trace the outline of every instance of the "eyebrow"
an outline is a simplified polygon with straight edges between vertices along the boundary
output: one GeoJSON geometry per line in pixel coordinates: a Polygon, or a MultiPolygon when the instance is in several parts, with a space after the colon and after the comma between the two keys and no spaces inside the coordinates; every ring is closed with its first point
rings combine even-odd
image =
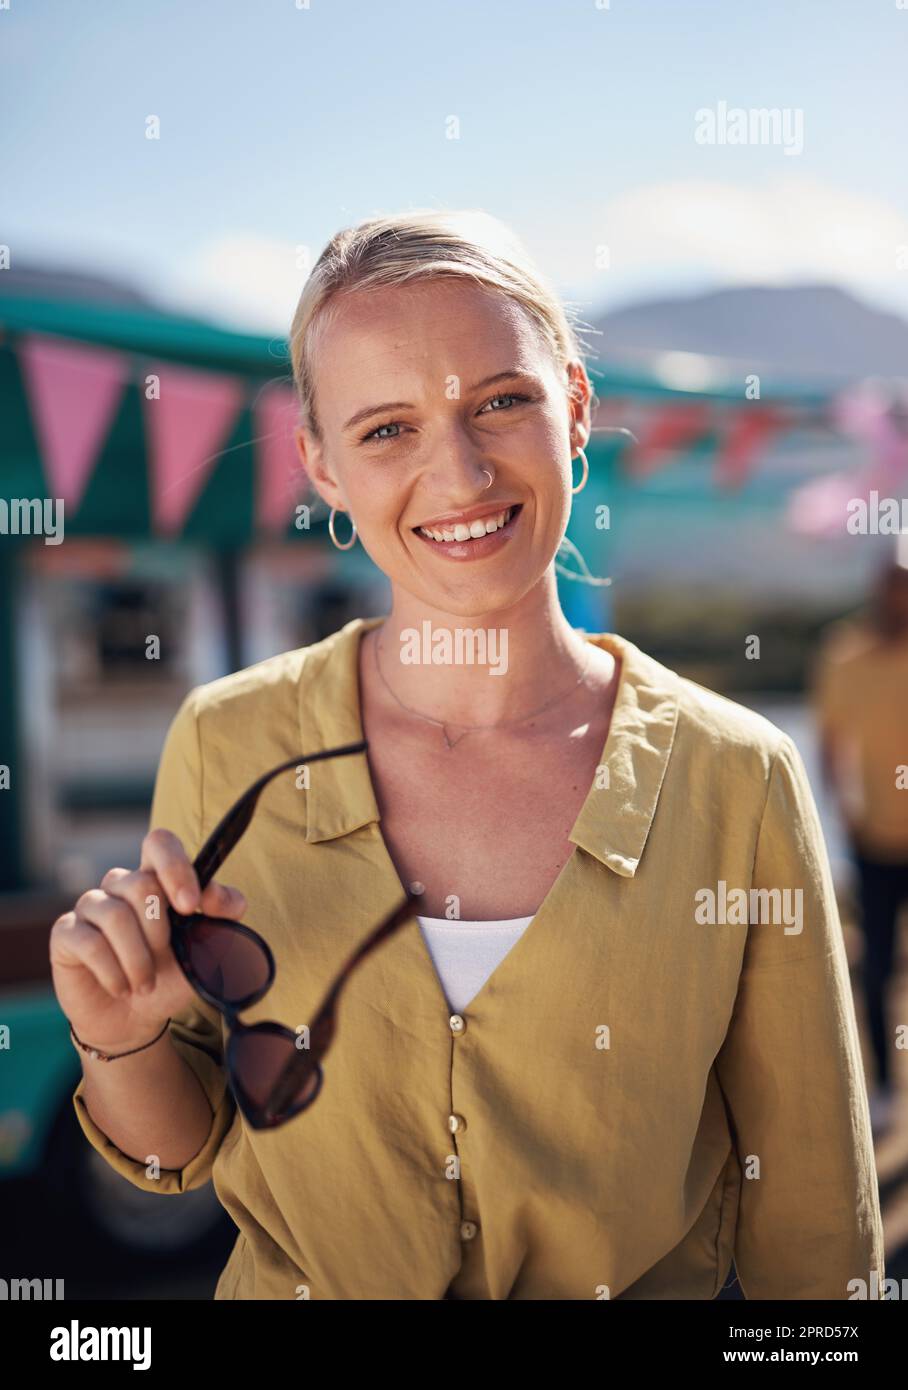
{"type": "MultiPolygon", "coordinates": [[[[392,410],[415,408],[411,402],[397,401],[368,406],[353,414],[343,427],[346,432],[376,414],[392,410]]],[[[497,373],[474,384],[469,390],[473,392],[506,380],[510,380],[518,377],[533,381],[542,389],[543,383],[533,372],[518,367],[497,373]]]]}

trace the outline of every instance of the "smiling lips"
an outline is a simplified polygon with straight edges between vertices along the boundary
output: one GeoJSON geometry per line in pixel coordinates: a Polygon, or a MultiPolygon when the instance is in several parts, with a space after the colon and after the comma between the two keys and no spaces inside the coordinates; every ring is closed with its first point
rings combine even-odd
{"type": "Polygon", "coordinates": [[[431,525],[412,528],[413,534],[424,544],[432,548],[435,554],[447,560],[459,562],[479,560],[495,553],[509,543],[522,512],[522,504],[507,505],[497,511],[489,511],[482,515],[471,517],[462,513],[458,519],[440,519],[431,525]]]}
{"type": "Polygon", "coordinates": [[[422,526],[416,529],[423,535],[439,543],[462,542],[482,537],[505,527],[516,510],[516,506],[509,506],[496,513],[492,513],[468,522],[460,521],[446,524],[440,523],[436,526],[422,526]]]}

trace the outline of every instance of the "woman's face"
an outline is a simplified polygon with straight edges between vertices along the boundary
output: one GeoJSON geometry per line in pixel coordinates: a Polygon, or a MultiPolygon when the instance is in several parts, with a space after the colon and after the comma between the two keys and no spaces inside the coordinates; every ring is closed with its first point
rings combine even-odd
{"type": "Polygon", "coordinates": [[[589,383],[581,364],[575,363],[560,377],[550,353],[528,315],[508,298],[464,280],[448,278],[358,292],[340,299],[337,315],[323,324],[313,353],[315,402],[323,437],[321,443],[303,429],[297,436],[303,463],[323,500],[353,516],[362,546],[391,582],[434,609],[463,616],[507,608],[519,601],[547,572],[563,536],[570,511],[572,445],[585,445],[589,436],[589,383]],[[476,522],[515,507],[502,529],[478,537],[476,522]],[[455,536],[453,540],[430,539],[419,527],[455,536]],[[471,526],[470,540],[454,526],[471,526]]]}

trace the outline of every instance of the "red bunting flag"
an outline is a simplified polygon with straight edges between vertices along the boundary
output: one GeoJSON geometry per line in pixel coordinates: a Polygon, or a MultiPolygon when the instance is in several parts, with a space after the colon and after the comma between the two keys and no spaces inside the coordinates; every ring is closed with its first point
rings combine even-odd
{"type": "Polygon", "coordinates": [[[759,453],[767,444],[770,438],[788,423],[785,413],[775,408],[751,404],[731,413],[722,435],[717,456],[714,479],[717,485],[726,489],[740,488],[745,482],[757,460],[759,453]]]}
{"type": "Polygon", "coordinates": [[[640,444],[632,449],[629,461],[629,471],[638,478],[645,477],[669,464],[674,454],[698,441],[709,431],[712,420],[712,409],[708,404],[697,402],[655,406],[652,419],[640,437],[640,444]]]}

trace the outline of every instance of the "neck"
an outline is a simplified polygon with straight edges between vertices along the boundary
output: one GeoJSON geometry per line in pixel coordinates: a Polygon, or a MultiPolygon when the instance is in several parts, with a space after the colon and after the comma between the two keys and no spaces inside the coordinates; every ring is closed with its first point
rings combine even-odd
{"type": "Polygon", "coordinates": [[[419,713],[453,725],[481,725],[517,720],[568,690],[579,677],[590,657],[590,646],[571,628],[559,605],[553,583],[530,592],[509,609],[458,614],[427,606],[412,596],[395,591],[390,615],[370,637],[379,641],[378,660],[382,676],[399,700],[419,713]]]}

